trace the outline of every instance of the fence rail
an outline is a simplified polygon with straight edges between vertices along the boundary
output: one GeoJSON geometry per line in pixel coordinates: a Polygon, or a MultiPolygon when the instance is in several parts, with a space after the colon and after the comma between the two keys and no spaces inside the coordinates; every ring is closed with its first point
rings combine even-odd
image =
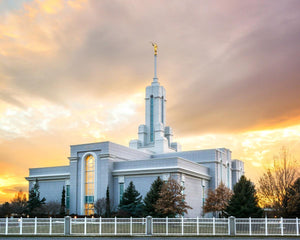
{"type": "Polygon", "coordinates": [[[0,235],[78,235],[164,235],[176,236],[201,235],[243,235],[266,236],[270,235],[279,236],[299,236],[299,223],[298,218],[291,219],[275,218],[236,218],[232,217],[228,218],[156,218],[149,217],[145,218],[74,218],[66,217],[64,218],[0,218],[0,235]]]}
{"type": "Polygon", "coordinates": [[[70,226],[70,234],[85,235],[146,235],[146,218],[72,218],[70,226]]]}
{"type": "Polygon", "coordinates": [[[25,235],[37,235],[35,234],[44,235],[61,235],[65,233],[65,219],[63,218],[0,218],[0,235],[18,235],[16,234],[25,235]]]}
{"type": "Polygon", "coordinates": [[[152,230],[153,235],[229,235],[229,223],[228,219],[212,218],[152,218],[152,230]]]}
{"type": "Polygon", "coordinates": [[[290,236],[288,235],[295,236],[299,236],[299,225],[298,218],[294,219],[273,218],[273,219],[268,218],[262,219],[264,218],[251,218],[247,219],[237,218],[235,220],[236,231],[236,235],[273,235],[290,236]]]}

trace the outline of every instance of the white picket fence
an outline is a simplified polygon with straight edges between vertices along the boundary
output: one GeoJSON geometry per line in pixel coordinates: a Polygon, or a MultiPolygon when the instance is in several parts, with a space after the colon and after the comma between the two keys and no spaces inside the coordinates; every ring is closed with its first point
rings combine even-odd
{"type": "Polygon", "coordinates": [[[197,235],[244,235],[267,236],[271,235],[276,236],[299,236],[299,223],[298,218],[291,219],[275,218],[184,218],[153,218],[149,217],[145,218],[74,218],[66,217],[64,218],[0,218],[0,235],[78,235],[137,235],[141,236],[150,235],[180,236],[197,235]]]}
{"type": "Polygon", "coordinates": [[[251,218],[247,219],[243,218],[236,218],[235,223],[236,235],[264,235],[268,236],[268,235],[295,236],[299,236],[299,223],[298,218],[294,219],[274,218],[251,218]]]}
{"type": "Polygon", "coordinates": [[[153,235],[229,235],[229,222],[227,218],[185,218],[152,218],[152,225],[153,235]]]}
{"type": "Polygon", "coordinates": [[[71,218],[70,221],[70,234],[79,235],[144,235],[147,233],[147,229],[146,218],[71,218]]]}
{"type": "Polygon", "coordinates": [[[24,235],[28,234],[29,235],[37,235],[35,234],[42,235],[63,235],[65,232],[65,219],[63,218],[0,218],[0,235],[18,235],[16,234],[24,235]]]}

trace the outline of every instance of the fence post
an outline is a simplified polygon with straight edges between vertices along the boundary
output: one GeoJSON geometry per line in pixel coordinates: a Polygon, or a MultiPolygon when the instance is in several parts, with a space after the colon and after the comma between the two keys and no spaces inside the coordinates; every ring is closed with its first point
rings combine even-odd
{"type": "Polygon", "coordinates": [[[151,219],[151,232],[153,235],[154,231],[154,226],[153,228],[154,222],[152,217],[151,219]]]}
{"type": "Polygon", "coordinates": [[[50,217],[49,220],[49,235],[53,234],[52,233],[52,217],[50,217]]]}
{"type": "Polygon", "coordinates": [[[113,234],[117,235],[117,217],[115,217],[115,233],[113,234]]]}
{"type": "Polygon", "coordinates": [[[6,217],[5,231],[5,235],[9,234],[8,233],[8,217],[6,217]]]}
{"type": "Polygon", "coordinates": [[[166,217],[166,235],[168,235],[168,217],[166,217]]]}
{"type": "Polygon", "coordinates": [[[86,235],[87,231],[86,232],[87,228],[87,219],[85,216],[84,221],[84,235],[86,235]]]}
{"type": "Polygon", "coordinates": [[[251,217],[249,217],[249,234],[251,237],[252,233],[252,228],[251,221],[251,217]]]}
{"type": "Polygon", "coordinates": [[[37,217],[35,217],[34,231],[34,234],[37,234],[37,217]]]}
{"type": "Polygon", "coordinates": [[[280,222],[281,232],[282,237],[283,235],[283,218],[281,216],[280,222]]]}
{"type": "Polygon", "coordinates": [[[151,216],[147,216],[146,219],[146,228],[147,230],[146,234],[148,235],[152,235],[153,233],[153,231],[152,226],[153,226],[152,222],[153,220],[151,216]]]}
{"type": "Polygon", "coordinates": [[[197,235],[199,235],[199,217],[197,215],[197,235]]]}
{"type": "Polygon", "coordinates": [[[100,215],[99,222],[99,233],[101,236],[102,232],[102,219],[100,215]]]}
{"type": "Polygon", "coordinates": [[[267,222],[268,224],[267,219],[267,215],[265,218],[265,235],[268,235],[268,225],[267,222]]]}
{"type": "Polygon", "coordinates": [[[215,217],[213,217],[213,235],[215,235],[215,217]]]}
{"type": "Polygon", "coordinates": [[[130,217],[130,235],[132,235],[132,217],[130,217]]]}
{"type": "Polygon", "coordinates": [[[235,236],[236,234],[236,224],[235,217],[231,216],[230,218],[229,216],[229,223],[230,221],[229,228],[230,226],[229,230],[230,228],[230,234],[231,236],[235,236]]]}
{"type": "Polygon", "coordinates": [[[296,217],[296,231],[298,237],[299,235],[299,226],[298,217],[296,217]]]}
{"type": "MultiPolygon", "coordinates": [[[[71,218],[70,216],[66,216],[64,219],[64,227],[65,225],[64,230],[64,235],[70,235],[71,233],[71,218]]],[[[51,222],[53,221],[51,220],[50,220],[51,222]]]]}
{"type": "Polygon", "coordinates": [[[20,217],[20,236],[22,233],[22,217],[20,217]]]}
{"type": "Polygon", "coordinates": [[[184,219],[182,215],[181,222],[181,234],[184,235],[184,219]]]}

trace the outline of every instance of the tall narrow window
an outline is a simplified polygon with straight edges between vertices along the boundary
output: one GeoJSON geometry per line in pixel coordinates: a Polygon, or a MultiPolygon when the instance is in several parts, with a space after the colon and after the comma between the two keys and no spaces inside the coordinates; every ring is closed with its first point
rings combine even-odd
{"type": "Polygon", "coordinates": [[[66,185],[66,208],[68,212],[70,208],[70,185],[66,185]]]}
{"type": "Polygon", "coordinates": [[[120,183],[119,186],[119,190],[120,196],[119,194],[120,203],[121,201],[123,196],[124,190],[124,183],[120,183]]]}
{"type": "Polygon", "coordinates": [[[221,158],[220,163],[220,177],[222,183],[223,179],[222,180],[223,176],[223,168],[222,167],[223,163],[221,158]]]}
{"type": "MultiPolygon", "coordinates": [[[[181,185],[182,189],[181,194],[184,195],[185,184],[184,177],[182,181],[181,180],[181,185]]],[[[184,215],[184,211],[182,214],[182,218],[184,215]]]]}
{"type": "Polygon", "coordinates": [[[231,189],[230,184],[230,166],[228,162],[227,164],[227,185],[228,183],[227,187],[231,189]]]}
{"type": "Polygon", "coordinates": [[[119,202],[121,202],[123,196],[124,190],[124,179],[125,181],[124,176],[120,176],[118,177],[119,189],[119,202]]]}
{"type": "Polygon", "coordinates": [[[184,194],[185,184],[185,182],[183,181],[181,181],[182,191],[181,193],[184,194]]]}
{"type": "Polygon", "coordinates": [[[154,104],[153,99],[153,95],[151,95],[150,100],[150,142],[153,142],[154,140],[154,133],[153,118],[153,110],[154,106],[153,106],[154,104]]]}
{"type": "MultiPolygon", "coordinates": [[[[205,182],[202,178],[202,207],[204,207],[205,201],[205,182]]],[[[203,217],[204,215],[204,210],[202,213],[203,217]]]]}
{"type": "Polygon", "coordinates": [[[162,97],[161,104],[161,121],[163,125],[164,123],[164,97],[162,97]]]}
{"type": "Polygon", "coordinates": [[[94,188],[95,170],[95,160],[93,156],[91,155],[89,155],[85,160],[85,215],[90,215],[94,214],[94,188]]]}

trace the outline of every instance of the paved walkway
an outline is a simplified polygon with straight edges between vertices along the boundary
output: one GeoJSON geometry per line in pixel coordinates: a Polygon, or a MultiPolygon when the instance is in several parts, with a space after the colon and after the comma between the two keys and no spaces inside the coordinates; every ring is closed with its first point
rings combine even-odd
{"type": "Polygon", "coordinates": [[[83,237],[85,236],[68,237],[60,236],[62,237],[55,236],[57,237],[37,237],[27,236],[23,237],[5,236],[0,236],[0,239],[17,240],[27,240],[31,239],[38,240],[62,240],[66,239],[75,240],[80,240],[84,239],[91,240],[114,240],[118,239],[125,240],[144,240],[148,239],[155,240],[167,240],[165,239],[174,240],[181,240],[185,239],[190,240],[213,240],[217,239],[228,240],[242,240],[246,239],[257,240],[265,239],[270,240],[278,240],[282,239],[295,240],[299,240],[299,237],[263,237],[265,236],[259,237],[147,237],[149,236],[141,237],[122,237],[118,236],[114,237],[95,237],[91,236],[83,237]]]}

